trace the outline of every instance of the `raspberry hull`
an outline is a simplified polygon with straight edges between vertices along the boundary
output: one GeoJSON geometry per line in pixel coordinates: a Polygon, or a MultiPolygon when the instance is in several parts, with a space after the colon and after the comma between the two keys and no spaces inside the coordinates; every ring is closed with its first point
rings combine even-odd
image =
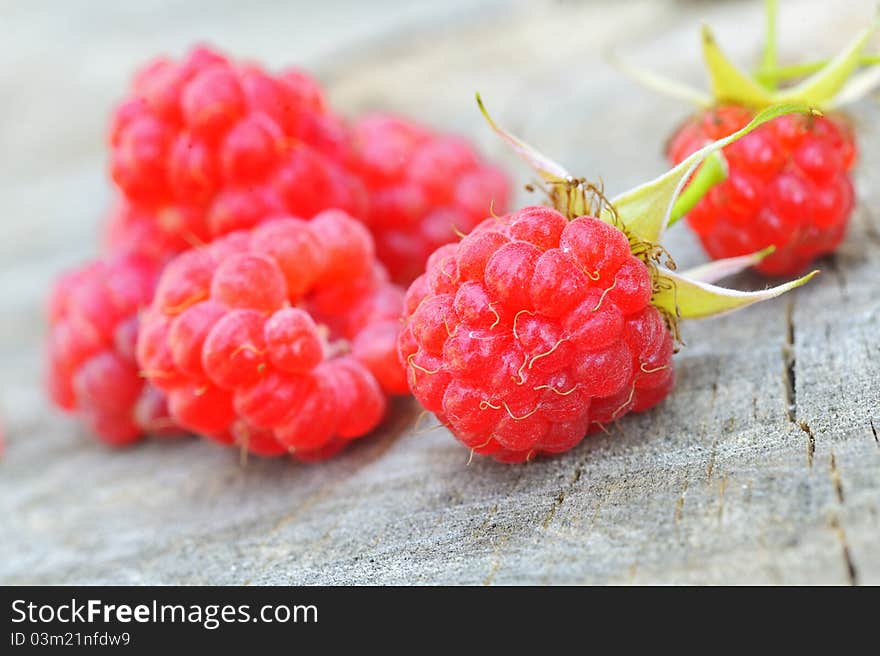
{"type": "Polygon", "coordinates": [[[376,240],[378,256],[396,282],[408,284],[423,272],[429,255],[439,247],[454,240],[457,232],[466,233],[492,213],[500,214],[506,211],[510,186],[500,170],[481,161],[470,145],[461,138],[437,135],[427,129],[398,117],[371,114],[354,125],[355,169],[369,191],[370,207],[364,218],[376,240]]]}
{"type": "Polygon", "coordinates": [[[583,216],[568,222],[558,211],[543,207],[531,207],[497,218],[487,219],[459,243],[442,247],[431,256],[426,273],[415,281],[407,293],[405,309],[406,324],[399,341],[399,353],[415,397],[473,451],[507,462],[522,462],[537,455],[564,452],[579,443],[586,434],[633,411],[644,411],[663,400],[673,386],[672,338],[658,310],[650,305],[652,285],[647,265],[632,255],[625,234],[598,219],[583,216]]]}
{"type": "Polygon", "coordinates": [[[49,303],[48,368],[48,386],[51,399],[60,408],[77,414],[97,436],[109,444],[122,445],[137,441],[143,434],[174,432],[175,427],[168,414],[164,395],[142,378],[135,360],[135,345],[139,326],[138,312],[151,302],[159,270],[154,261],[135,255],[120,255],[101,260],[60,277],[51,292],[49,303]]]}
{"type": "Polygon", "coordinates": [[[289,453],[306,460],[325,458],[376,427],[386,411],[387,395],[406,392],[406,379],[395,353],[403,291],[389,283],[383,269],[375,262],[372,241],[364,226],[338,210],[320,213],[311,222],[290,218],[268,222],[253,230],[231,233],[206,247],[189,251],[172,260],[164,271],[138,341],[138,359],[148,379],[168,394],[171,415],[184,427],[227,444],[238,443],[254,453],[269,456],[289,453]]]}
{"type": "Polygon", "coordinates": [[[308,218],[327,208],[340,208],[360,216],[366,209],[364,187],[346,170],[351,156],[347,131],[342,121],[328,110],[317,83],[298,70],[271,75],[255,65],[233,63],[214,51],[201,46],[180,61],[157,59],[136,75],[130,95],[116,109],[110,130],[111,176],[122,193],[124,204],[114,217],[109,240],[133,245],[144,244],[140,237],[149,233],[155,240],[145,245],[154,250],[157,243],[168,256],[235,230],[250,228],[266,218],[291,214],[308,218]]]}
{"type": "MultiPolygon", "coordinates": [[[[717,186],[689,212],[688,221],[710,256],[717,259],[745,255],[773,245],[776,251],[756,266],[758,270],[768,275],[786,275],[798,273],[817,257],[834,251],[843,239],[854,204],[854,192],[848,173],[856,159],[856,148],[851,129],[838,118],[783,116],[763,126],[723,150],[728,166],[728,179],[717,186]]],[[[753,112],[738,106],[722,106],[696,116],[679,129],[668,145],[668,157],[674,165],[709,142],[725,136],[741,128],[753,118],[753,112]]]]}

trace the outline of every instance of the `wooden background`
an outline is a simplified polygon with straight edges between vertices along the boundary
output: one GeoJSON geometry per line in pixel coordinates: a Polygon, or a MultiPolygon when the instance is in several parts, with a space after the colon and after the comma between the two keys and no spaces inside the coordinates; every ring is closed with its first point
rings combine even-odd
{"type": "MultiPolygon", "coordinates": [[[[479,89],[498,119],[580,174],[602,178],[615,193],[662,171],[661,143],[689,108],[643,91],[610,69],[603,56],[609,48],[682,79],[702,84],[696,34],[701,18],[715,25],[721,43],[743,62],[753,62],[760,41],[761,9],[757,0],[738,2],[422,2],[269,2],[60,2],[0,2],[0,223],[0,413],[8,442],[0,463],[0,582],[5,583],[880,583],[880,293],[880,107],[864,101],[851,112],[863,139],[857,186],[860,204],[840,254],[820,262],[824,275],[791,296],[729,317],[685,326],[686,347],[677,357],[679,387],[658,410],[621,420],[611,436],[594,437],[564,456],[512,467],[469,456],[444,430],[414,431],[418,408],[406,401],[379,434],[323,465],[252,459],[242,468],[237,453],[197,440],[147,442],[123,453],[102,448],[47,405],[41,389],[42,300],[52,275],[94,254],[96,225],[109,198],[103,138],[107,115],[135,65],[159,51],[178,53],[200,39],[275,66],[303,63],[325,80],[335,105],[350,114],[377,108],[402,111],[471,136],[525,182],[527,174],[492,137],[474,107],[473,92],[479,89]]],[[[782,1],[782,57],[828,55],[869,20],[876,0],[782,1]]],[[[669,242],[681,265],[697,263],[703,255],[683,228],[669,242]]],[[[746,274],[731,282],[756,289],[764,281],[746,274]]]]}

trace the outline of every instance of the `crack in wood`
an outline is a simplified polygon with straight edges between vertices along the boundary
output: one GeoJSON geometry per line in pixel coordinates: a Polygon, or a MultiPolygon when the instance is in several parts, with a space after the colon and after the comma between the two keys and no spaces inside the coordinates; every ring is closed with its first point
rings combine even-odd
{"type": "Polygon", "coordinates": [[[839,470],[836,463],[836,459],[833,451],[830,452],[830,475],[837,499],[840,504],[844,504],[844,495],[841,477],[839,470]]]}
{"type": "Polygon", "coordinates": [[[689,482],[686,478],[681,492],[676,502],[674,517],[675,526],[678,527],[683,517],[683,510],[685,502],[685,496],[689,486],[689,482]]]}
{"type": "Polygon", "coordinates": [[[560,490],[551,507],[548,511],[542,524],[542,528],[546,529],[552,520],[557,510],[561,507],[565,500],[567,494],[571,491],[581,478],[583,467],[583,463],[579,463],[575,468],[570,481],[560,490]]]}
{"type": "Polygon", "coordinates": [[[591,520],[589,528],[589,532],[593,531],[599,519],[600,514],[607,500],[621,488],[622,484],[621,480],[619,479],[614,481],[606,488],[604,493],[600,492],[591,520]]]}
{"type": "Polygon", "coordinates": [[[716,458],[717,443],[717,439],[715,439],[712,444],[709,462],[707,468],[707,485],[711,483],[712,475],[714,470],[716,458]]]}
{"type": "Polygon", "coordinates": [[[488,573],[483,582],[484,587],[492,585],[495,576],[501,567],[503,559],[502,556],[502,550],[506,545],[510,538],[510,534],[507,534],[500,540],[493,551],[494,561],[488,573]]]}
{"type": "Polygon", "coordinates": [[[841,546],[842,555],[844,560],[845,570],[848,584],[852,586],[858,585],[859,579],[858,572],[849,547],[846,534],[841,524],[837,515],[833,515],[830,522],[841,546]]]}
{"type": "Polygon", "coordinates": [[[815,452],[815,437],[811,428],[807,422],[802,420],[798,424],[799,428],[808,436],[807,447],[808,466],[812,469],[815,452]]]}
{"type": "Polygon", "coordinates": [[[786,329],[785,340],[782,351],[784,387],[784,397],[786,416],[790,422],[795,423],[797,414],[796,381],[795,327],[794,320],[794,297],[788,303],[785,316],[786,322],[786,329]]]}

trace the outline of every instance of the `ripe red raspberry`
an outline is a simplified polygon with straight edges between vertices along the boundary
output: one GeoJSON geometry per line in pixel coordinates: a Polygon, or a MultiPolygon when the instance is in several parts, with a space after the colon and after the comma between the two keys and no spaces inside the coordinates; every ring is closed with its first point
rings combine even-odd
{"type": "Polygon", "coordinates": [[[131,203],[121,197],[116,199],[104,219],[102,230],[102,246],[105,253],[114,254],[129,253],[142,255],[157,262],[165,262],[175,254],[202,243],[199,239],[187,242],[192,233],[192,226],[187,226],[184,221],[198,217],[191,214],[185,215],[170,206],[159,212],[131,203]]]}
{"type": "MultiPolygon", "coordinates": [[[[815,257],[835,251],[844,236],[854,204],[854,190],[848,174],[856,159],[856,145],[850,128],[841,118],[789,115],[777,118],[727,147],[723,151],[728,167],[728,178],[709,192],[689,213],[687,220],[712,258],[724,258],[748,254],[772,245],[777,250],[755,267],[767,275],[787,275],[801,272],[815,257]]],[[[729,105],[717,107],[699,114],[684,124],[673,137],[668,148],[669,159],[675,165],[710,141],[724,137],[742,128],[754,117],[754,112],[739,106],[729,105]]]]}
{"type": "Polygon", "coordinates": [[[299,459],[325,458],[376,427],[386,411],[386,395],[407,392],[405,374],[397,359],[396,346],[403,291],[388,282],[386,273],[375,260],[373,242],[365,227],[338,210],[323,212],[309,222],[293,218],[273,220],[250,231],[235,231],[205,247],[190,250],[173,259],[162,274],[153,304],[145,316],[138,342],[138,359],[148,380],[168,394],[171,415],[184,427],[227,444],[235,442],[262,456],[294,453],[299,459]]]}
{"type": "Polygon", "coordinates": [[[265,219],[288,214],[309,217],[327,208],[341,208],[358,215],[364,213],[365,194],[362,184],[346,169],[351,156],[346,126],[327,107],[316,82],[297,70],[271,75],[255,65],[235,63],[202,46],[180,61],[157,59],[135,76],[130,96],[116,108],[110,131],[111,173],[127,204],[113,222],[113,234],[107,239],[137,244],[144,233],[153,234],[152,250],[159,244],[169,255],[238,229],[250,228],[265,219]]]}
{"type": "Polygon", "coordinates": [[[60,408],[75,413],[105,442],[119,446],[135,441],[145,433],[173,432],[174,426],[168,415],[164,395],[142,378],[135,360],[135,347],[139,325],[138,312],[151,302],[159,268],[153,261],[138,255],[120,255],[97,261],[61,276],[55,284],[49,299],[48,372],[48,388],[51,398],[60,408]]]}
{"type": "Polygon", "coordinates": [[[502,171],[482,161],[468,143],[461,138],[435,134],[425,128],[401,118],[385,115],[371,115],[360,120],[354,127],[356,170],[368,189],[371,207],[365,219],[376,241],[378,256],[396,282],[408,284],[423,272],[428,256],[437,248],[454,240],[456,231],[465,234],[492,212],[500,214],[506,211],[510,187],[502,171]]]}
{"type": "MultiPolygon", "coordinates": [[[[867,95],[877,83],[876,71],[856,72],[860,66],[875,66],[880,60],[867,54],[867,48],[880,25],[876,18],[832,59],[803,65],[780,67],[777,61],[777,2],[767,2],[765,46],[760,65],[751,75],[726,56],[706,24],[700,32],[710,94],[652,75],[629,70],[652,88],[697,103],[702,110],[682,126],[668,143],[668,159],[677,164],[709,142],[731,135],[750,122],[760,111],[775,107],[810,106],[811,115],[782,115],[722,149],[728,165],[728,179],[713,189],[689,211],[689,222],[712,258],[729,258],[775,247],[774,252],[755,267],[769,276],[800,273],[815,257],[835,251],[842,240],[855,201],[849,173],[855,162],[857,149],[854,134],[838,109],[867,95]],[[835,114],[821,115],[831,109],[835,114]]],[[[704,167],[689,183],[693,198],[717,181],[719,167],[704,167]]]]}
{"type": "Polygon", "coordinates": [[[575,446],[586,434],[632,411],[644,411],[661,401],[673,387],[672,338],[658,310],[651,305],[652,283],[647,265],[632,255],[627,237],[615,227],[587,215],[568,222],[556,209],[529,207],[501,217],[487,219],[460,242],[439,248],[430,258],[426,273],[414,282],[407,295],[405,310],[406,326],[399,340],[400,359],[406,366],[411,389],[426,409],[435,413],[461,441],[476,452],[507,462],[525,461],[537,454],[559,453],[575,446]]]}

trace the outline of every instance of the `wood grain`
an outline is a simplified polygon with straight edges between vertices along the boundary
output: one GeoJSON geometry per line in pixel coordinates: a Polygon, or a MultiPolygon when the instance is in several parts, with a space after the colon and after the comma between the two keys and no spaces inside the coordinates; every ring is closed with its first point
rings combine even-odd
{"type": "MultiPolygon", "coordinates": [[[[525,182],[527,174],[495,141],[474,109],[473,92],[479,89],[498,119],[579,173],[604,180],[616,192],[662,172],[661,141],[689,109],[639,89],[608,67],[602,54],[613,47],[633,60],[701,84],[696,34],[700,18],[710,20],[727,49],[746,63],[757,51],[762,17],[757,2],[441,3],[295,3],[199,1],[187,3],[3,3],[0,189],[5,237],[0,242],[0,410],[8,441],[0,466],[0,583],[741,583],[880,583],[880,338],[880,108],[864,101],[852,113],[863,139],[857,182],[860,205],[840,253],[821,262],[822,276],[786,298],[732,316],[685,326],[676,391],[658,410],[621,420],[610,435],[595,437],[564,456],[512,467],[474,459],[430,418],[416,430],[416,404],[403,400],[382,430],[329,463],[311,466],[253,458],[242,468],[237,454],[198,440],[151,441],[125,452],[108,451],[88,439],[71,420],[50,409],[40,389],[42,300],[52,275],[94,253],[96,224],[109,198],[102,141],[107,113],[136,63],[163,49],[177,53],[194,40],[206,40],[277,66],[298,61],[317,71],[330,87],[333,102],[351,114],[375,108],[406,112],[473,137],[525,182]]],[[[805,59],[831,53],[870,18],[874,0],[836,2],[782,2],[783,57],[813,44],[805,59]]],[[[669,245],[682,265],[703,258],[686,229],[674,230],[669,245]]],[[[730,282],[756,289],[765,281],[747,274],[730,282]]]]}

